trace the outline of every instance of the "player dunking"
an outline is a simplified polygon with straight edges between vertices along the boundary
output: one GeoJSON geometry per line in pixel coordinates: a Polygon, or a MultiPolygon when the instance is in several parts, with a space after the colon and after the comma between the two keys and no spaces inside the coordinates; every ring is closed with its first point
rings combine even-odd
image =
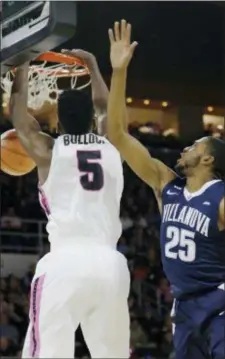
{"type": "Polygon", "coordinates": [[[108,137],[134,172],[154,190],[162,216],[161,229],[161,246],[162,260],[165,273],[170,281],[175,300],[173,309],[174,331],[174,340],[176,359],[201,359],[206,358],[225,359],[225,213],[224,209],[225,201],[224,185],[225,165],[224,157],[225,149],[225,143],[219,139],[208,137],[197,140],[192,146],[185,148],[177,164],[179,170],[185,178],[178,177],[175,173],[160,161],[151,157],[145,147],[123,129],[122,123],[125,112],[125,96],[127,69],[137,43],[131,43],[131,26],[123,20],[120,24],[115,22],[114,31],[109,30],[109,35],[111,46],[110,58],[113,70],[108,105],[108,137]]]}
{"type": "MultiPolygon", "coordinates": [[[[123,188],[123,174],[120,153],[104,138],[92,133],[93,109],[91,98],[81,91],[71,90],[63,92],[58,101],[58,111],[60,126],[65,132],[55,140],[41,132],[38,122],[27,114],[28,78],[28,63],[17,69],[11,96],[11,120],[22,143],[37,165],[40,188],[40,200],[48,218],[47,230],[51,247],[50,253],[46,255],[38,262],[32,283],[30,305],[30,322],[23,350],[23,358],[74,358],[74,332],[80,324],[92,358],[129,358],[129,315],[127,301],[130,281],[126,258],[116,251],[116,245],[121,233],[120,212],[120,201],[123,188]]],[[[98,114],[105,115],[108,92],[93,58],[90,63],[90,55],[79,50],[69,54],[81,57],[88,63],[91,72],[93,99],[98,114]]]]}

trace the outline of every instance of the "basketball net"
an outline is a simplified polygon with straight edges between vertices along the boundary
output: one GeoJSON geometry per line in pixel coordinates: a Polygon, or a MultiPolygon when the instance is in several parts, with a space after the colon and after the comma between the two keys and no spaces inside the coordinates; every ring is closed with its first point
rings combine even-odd
{"type": "MultiPolygon", "coordinates": [[[[47,52],[38,57],[35,61],[39,61],[38,65],[34,65],[30,66],[28,76],[29,85],[28,90],[28,108],[35,110],[42,108],[42,107],[46,101],[52,104],[56,104],[59,96],[65,88],[60,88],[59,85],[60,79],[64,79],[70,89],[74,89],[81,90],[87,87],[91,82],[88,69],[85,64],[81,62],[78,58],[71,57],[60,53],[52,52],[47,52]],[[79,81],[80,78],[85,78],[84,81],[79,81]]],[[[6,100],[8,103],[11,93],[12,85],[15,74],[15,69],[9,71],[1,77],[1,86],[6,95],[6,100]]]]}

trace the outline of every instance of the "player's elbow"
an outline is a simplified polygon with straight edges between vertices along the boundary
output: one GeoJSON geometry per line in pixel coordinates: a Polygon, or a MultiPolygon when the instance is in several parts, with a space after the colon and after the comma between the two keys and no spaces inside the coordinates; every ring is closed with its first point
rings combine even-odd
{"type": "Polygon", "coordinates": [[[108,138],[113,145],[119,150],[122,145],[123,141],[123,131],[119,131],[111,129],[110,130],[110,126],[108,126],[107,131],[108,138]]]}
{"type": "Polygon", "coordinates": [[[103,113],[107,112],[107,97],[101,96],[96,96],[98,95],[94,96],[93,97],[93,101],[95,109],[96,112],[99,113],[103,113]]]}

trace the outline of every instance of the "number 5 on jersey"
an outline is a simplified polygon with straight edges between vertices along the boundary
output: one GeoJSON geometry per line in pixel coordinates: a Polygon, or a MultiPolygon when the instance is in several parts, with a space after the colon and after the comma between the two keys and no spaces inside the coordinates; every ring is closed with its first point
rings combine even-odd
{"type": "Polygon", "coordinates": [[[196,256],[196,244],[194,240],[195,234],[194,232],[185,229],[181,229],[173,226],[169,226],[168,228],[167,226],[166,236],[166,240],[168,241],[165,245],[165,255],[166,257],[171,259],[175,259],[179,258],[181,260],[185,262],[192,262],[195,260],[196,256]]]}
{"type": "Polygon", "coordinates": [[[104,184],[104,176],[102,167],[100,163],[101,157],[101,151],[97,150],[95,151],[77,151],[78,168],[81,173],[83,173],[80,177],[80,182],[83,189],[90,191],[96,191],[101,190],[104,184]]]}

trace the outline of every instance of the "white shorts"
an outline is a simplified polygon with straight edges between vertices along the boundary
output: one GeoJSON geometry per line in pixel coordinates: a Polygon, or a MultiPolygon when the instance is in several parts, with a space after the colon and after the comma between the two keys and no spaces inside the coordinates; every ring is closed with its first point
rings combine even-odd
{"type": "Polygon", "coordinates": [[[22,356],[24,358],[74,358],[75,344],[74,333],[80,323],[84,337],[92,358],[129,358],[130,327],[127,300],[129,292],[130,278],[126,260],[120,253],[110,249],[92,247],[87,252],[80,248],[52,253],[48,254],[38,262],[35,275],[32,282],[30,304],[30,321],[24,345],[22,356]]]}

